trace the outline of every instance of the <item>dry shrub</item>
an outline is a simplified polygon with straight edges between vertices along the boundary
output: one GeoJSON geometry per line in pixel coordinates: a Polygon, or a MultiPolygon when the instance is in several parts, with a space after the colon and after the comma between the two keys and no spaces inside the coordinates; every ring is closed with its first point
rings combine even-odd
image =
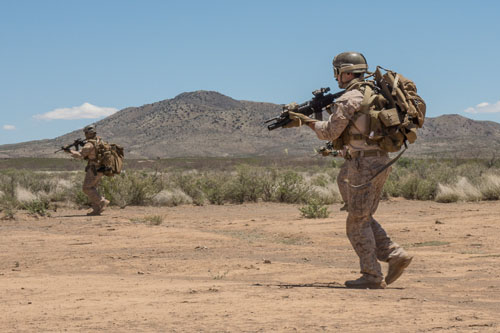
{"type": "Polygon", "coordinates": [[[436,202],[447,203],[456,202],[460,200],[460,194],[451,186],[440,184],[438,184],[438,191],[435,200],[436,202]]]}
{"type": "Polygon", "coordinates": [[[322,204],[326,204],[341,203],[342,199],[337,185],[335,184],[329,183],[325,186],[312,186],[310,189],[310,197],[315,199],[317,201],[322,204]]]}
{"type": "Polygon", "coordinates": [[[468,201],[477,201],[481,200],[482,196],[481,191],[475,186],[468,181],[465,177],[461,177],[458,182],[454,185],[448,185],[438,184],[438,191],[436,196],[435,201],[440,202],[445,202],[468,201]]]}
{"type": "Polygon", "coordinates": [[[148,215],[139,218],[135,218],[131,219],[131,222],[138,223],[144,223],[152,225],[157,225],[155,226],[162,224],[164,220],[164,217],[160,215],[148,215]]]}
{"type": "Polygon", "coordinates": [[[192,198],[179,189],[175,189],[171,190],[163,190],[157,194],[152,198],[152,204],[159,206],[176,206],[184,204],[192,204],[193,202],[192,198]]]}
{"type": "Polygon", "coordinates": [[[488,174],[484,176],[483,175],[483,180],[480,186],[480,190],[482,194],[482,198],[485,200],[499,200],[500,198],[500,175],[492,174],[488,174]]]}
{"type": "Polygon", "coordinates": [[[17,186],[15,190],[15,197],[19,202],[24,203],[34,201],[38,199],[38,196],[27,189],[20,186],[17,186]]]}

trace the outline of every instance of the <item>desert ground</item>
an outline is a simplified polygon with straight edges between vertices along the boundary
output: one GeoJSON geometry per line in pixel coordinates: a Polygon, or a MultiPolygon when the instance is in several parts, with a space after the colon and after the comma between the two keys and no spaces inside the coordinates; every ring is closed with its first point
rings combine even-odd
{"type": "Polygon", "coordinates": [[[340,205],[330,206],[331,216],[324,219],[304,219],[295,205],[266,203],[214,206],[142,207],[110,208],[99,217],[87,217],[84,210],[59,209],[46,218],[17,213],[16,220],[0,221],[0,332],[263,332],[499,332],[500,326],[500,202],[488,202],[441,204],[428,201],[392,200],[381,202],[376,217],[393,239],[414,255],[414,260],[403,276],[384,290],[353,290],[344,288],[343,281],[359,277],[358,260],[345,235],[345,212],[339,211],[340,205]]]}

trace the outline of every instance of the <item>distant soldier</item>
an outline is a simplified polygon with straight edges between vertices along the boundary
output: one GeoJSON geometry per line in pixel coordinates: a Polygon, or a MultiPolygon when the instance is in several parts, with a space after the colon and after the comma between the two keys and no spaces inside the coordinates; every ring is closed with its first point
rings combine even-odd
{"type": "Polygon", "coordinates": [[[99,194],[97,188],[103,175],[103,172],[98,171],[97,154],[96,146],[102,139],[96,135],[96,129],[95,125],[88,125],[83,130],[87,141],[80,151],[72,150],[65,150],[72,155],[71,156],[75,158],[87,160],[88,163],[85,169],[86,173],[83,184],[83,191],[88,197],[93,210],[86,215],[90,216],[96,216],[102,213],[109,203],[109,201],[99,194]]]}
{"type": "Polygon", "coordinates": [[[369,140],[370,122],[369,114],[362,112],[361,108],[364,96],[364,75],[369,69],[365,58],[361,53],[353,52],[345,52],[336,56],[333,61],[334,76],[340,88],[347,91],[331,105],[331,115],[328,121],[316,121],[301,115],[290,117],[295,122],[284,127],[294,127],[306,123],[317,135],[320,139],[336,142],[336,146],[342,145],[347,148],[346,160],[339,175],[338,180],[340,191],[347,206],[348,215],[346,225],[347,235],[360,260],[361,277],[355,280],[345,281],[346,288],[359,288],[382,289],[399,278],[412,259],[400,246],[391,240],[383,228],[373,217],[379,202],[384,184],[391,170],[387,167],[389,159],[388,153],[379,147],[377,143],[369,140]],[[384,280],[379,261],[388,262],[389,266],[388,273],[384,280]]]}

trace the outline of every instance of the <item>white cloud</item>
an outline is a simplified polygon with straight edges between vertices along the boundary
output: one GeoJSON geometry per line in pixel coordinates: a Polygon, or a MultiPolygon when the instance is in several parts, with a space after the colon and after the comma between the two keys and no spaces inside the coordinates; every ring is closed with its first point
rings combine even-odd
{"type": "Polygon", "coordinates": [[[485,102],[479,104],[474,107],[470,107],[463,111],[465,112],[474,114],[485,113],[500,113],[500,100],[498,103],[492,104],[485,102]]]}
{"type": "Polygon", "coordinates": [[[80,106],[68,108],[61,108],[55,109],[44,114],[35,115],[34,118],[38,119],[47,120],[62,119],[66,120],[79,119],[94,119],[111,115],[119,110],[115,108],[105,107],[101,107],[93,105],[89,103],[84,103],[80,106]]]}
{"type": "Polygon", "coordinates": [[[17,128],[13,125],[3,125],[3,129],[6,130],[14,130],[17,128]]]}

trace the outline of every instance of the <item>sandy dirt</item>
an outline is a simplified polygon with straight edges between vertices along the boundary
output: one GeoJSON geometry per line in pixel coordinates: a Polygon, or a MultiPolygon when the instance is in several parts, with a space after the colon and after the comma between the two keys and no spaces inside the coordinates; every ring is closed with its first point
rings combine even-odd
{"type": "Polygon", "coordinates": [[[296,205],[256,204],[213,206],[185,206],[170,208],[144,207],[110,208],[101,217],[87,217],[84,210],[60,209],[49,217],[37,218],[19,213],[16,221],[0,221],[0,332],[43,332],[47,331],[92,332],[322,332],[500,332],[500,202],[449,204],[416,201],[392,200],[382,202],[376,216],[393,239],[415,256],[412,264],[401,278],[384,290],[352,290],[344,288],[343,282],[359,276],[358,260],[345,235],[345,212],[339,212],[340,205],[331,206],[331,217],[324,219],[302,219],[296,205]],[[144,220],[151,216],[162,216],[164,221],[158,226],[144,220]]]}

